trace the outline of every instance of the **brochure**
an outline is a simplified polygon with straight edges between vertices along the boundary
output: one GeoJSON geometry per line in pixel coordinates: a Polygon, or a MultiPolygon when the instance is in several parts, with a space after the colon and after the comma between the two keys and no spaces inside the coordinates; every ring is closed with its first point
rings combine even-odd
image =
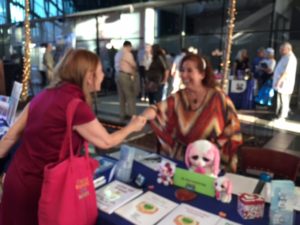
{"type": "Polygon", "coordinates": [[[178,204],[163,197],[152,192],[148,191],[148,192],[139,197],[127,204],[116,210],[116,215],[117,214],[134,224],[141,225],[152,225],[156,223],[174,209],[178,204]]]}
{"type": "Polygon", "coordinates": [[[9,97],[7,96],[0,95],[0,118],[2,118],[6,119],[8,113],[9,105],[9,97]]]}
{"type": "Polygon", "coordinates": [[[220,218],[220,219],[216,225],[242,225],[242,224],[231,221],[223,218],[220,218]]]}
{"type": "Polygon", "coordinates": [[[142,189],[138,189],[134,187],[130,186],[119,181],[115,180],[96,191],[97,205],[100,210],[105,212],[109,214],[113,213],[114,211],[131,200],[143,193],[142,189]]]}
{"type": "Polygon", "coordinates": [[[159,225],[183,225],[187,224],[192,225],[208,224],[212,225],[217,224],[217,223],[220,218],[216,215],[207,212],[192,206],[183,203],[179,206],[177,208],[158,224],[159,225]]]}
{"type": "Polygon", "coordinates": [[[10,104],[7,115],[7,121],[9,125],[12,125],[13,121],[14,122],[17,109],[17,108],[19,101],[22,89],[22,83],[20,83],[15,81],[13,87],[13,88],[9,101],[10,101],[9,104],[10,104]]]}
{"type": "Polygon", "coordinates": [[[203,225],[241,225],[239,224],[231,221],[220,217],[214,214],[205,211],[195,207],[182,203],[158,224],[159,225],[203,225]]]}

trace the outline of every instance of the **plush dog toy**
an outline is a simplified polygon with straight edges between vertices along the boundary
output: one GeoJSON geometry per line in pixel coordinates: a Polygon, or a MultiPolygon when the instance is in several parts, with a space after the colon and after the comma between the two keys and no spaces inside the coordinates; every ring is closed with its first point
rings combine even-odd
{"type": "Polygon", "coordinates": [[[175,171],[175,167],[176,169],[175,163],[164,160],[160,163],[159,170],[157,181],[159,183],[161,183],[166,186],[174,184],[173,183],[173,178],[175,171]]]}
{"type": "Polygon", "coordinates": [[[187,148],[185,155],[185,163],[187,167],[198,173],[210,175],[216,177],[218,176],[220,163],[220,156],[219,149],[213,144],[210,141],[206,140],[198,140],[188,145],[187,148]]]}
{"type": "Polygon", "coordinates": [[[224,203],[230,203],[232,198],[232,183],[229,179],[229,178],[225,176],[225,172],[223,171],[221,171],[219,175],[216,179],[215,181],[215,185],[216,199],[224,203]]]}

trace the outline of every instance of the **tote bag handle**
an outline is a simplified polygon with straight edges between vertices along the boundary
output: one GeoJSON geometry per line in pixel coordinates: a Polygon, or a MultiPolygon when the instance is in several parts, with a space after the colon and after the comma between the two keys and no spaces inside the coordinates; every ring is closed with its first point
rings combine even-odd
{"type": "MultiPolygon", "coordinates": [[[[64,138],[63,143],[61,146],[59,158],[59,162],[60,161],[64,160],[68,153],[69,150],[69,156],[71,160],[73,159],[74,155],[72,137],[72,123],[74,118],[75,112],[80,102],[82,102],[83,101],[77,98],[70,101],[67,107],[66,114],[66,118],[67,124],[66,133],[64,138]]],[[[88,144],[85,140],[84,142],[85,156],[88,157],[88,144]]]]}

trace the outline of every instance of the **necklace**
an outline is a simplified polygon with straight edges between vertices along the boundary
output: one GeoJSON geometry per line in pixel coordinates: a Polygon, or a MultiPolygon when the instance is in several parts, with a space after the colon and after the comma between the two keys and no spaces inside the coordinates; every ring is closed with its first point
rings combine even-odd
{"type": "Polygon", "coordinates": [[[194,94],[190,93],[189,92],[190,100],[190,108],[191,110],[195,110],[199,108],[201,106],[202,106],[206,98],[208,90],[206,88],[201,94],[197,94],[196,96],[190,96],[194,94]],[[201,98],[197,97],[197,96],[201,96],[201,98]]]}

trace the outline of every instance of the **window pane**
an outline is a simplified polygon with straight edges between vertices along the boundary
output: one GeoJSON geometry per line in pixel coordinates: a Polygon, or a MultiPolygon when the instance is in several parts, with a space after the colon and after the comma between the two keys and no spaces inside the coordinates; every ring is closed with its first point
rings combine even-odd
{"type": "Polygon", "coordinates": [[[20,8],[20,6],[17,6],[11,3],[10,2],[10,7],[11,17],[12,23],[17,22],[24,21],[25,17],[25,13],[23,8],[20,8]]]}
{"type": "Polygon", "coordinates": [[[6,5],[6,1],[0,1],[0,24],[2,24],[6,23],[6,7],[7,9],[6,5]]]}

